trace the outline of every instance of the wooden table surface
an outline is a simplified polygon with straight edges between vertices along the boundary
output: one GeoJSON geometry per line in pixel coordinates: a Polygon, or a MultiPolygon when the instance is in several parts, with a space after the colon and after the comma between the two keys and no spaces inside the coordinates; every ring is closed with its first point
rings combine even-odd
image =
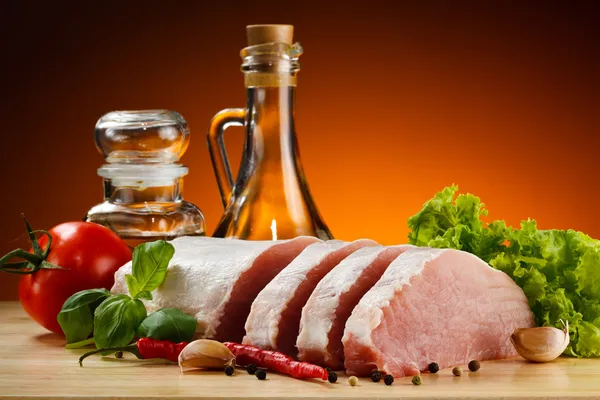
{"type": "Polygon", "coordinates": [[[317,399],[385,399],[389,398],[408,399],[426,398],[435,399],[480,399],[484,398],[507,399],[592,399],[600,398],[600,360],[563,358],[548,364],[530,364],[520,359],[488,362],[482,363],[482,368],[477,373],[464,372],[462,377],[454,377],[449,370],[440,371],[437,375],[423,374],[423,385],[413,386],[408,378],[397,379],[392,386],[386,386],[381,382],[377,384],[362,378],[357,386],[351,387],[342,375],[336,384],[313,381],[302,381],[271,373],[265,381],[260,381],[241,370],[230,378],[221,372],[195,372],[182,374],[176,365],[153,361],[140,361],[131,356],[121,359],[95,357],[87,360],[83,367],[79,367],[77,360],[83,350],[65,350],[63,338],[45,331],[26,316],[17,303],[0,302],[0,398],[93,399],[123,398],[132,399],[171,399],[175,398],[196,399],[286,399],[290,398],[317,399]]]}

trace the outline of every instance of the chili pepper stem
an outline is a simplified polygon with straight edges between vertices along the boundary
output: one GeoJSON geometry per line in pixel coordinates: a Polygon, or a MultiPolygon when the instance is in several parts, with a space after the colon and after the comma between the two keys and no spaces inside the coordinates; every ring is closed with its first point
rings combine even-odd
{"type": "Polygon", "coordinates": [[[92,344],[95,344],[95,340],[93,337],[81,341],[70,343],[65,346],[68,349],[76,349],[85,347],[92,344]]]}
{"type": "Polygon", "coordinates": [[[136,344],[126,346],[122,347],[107,348],[99,349],[92,351],[86,353],[79,358],[79,365],[82,366],[83,360],[88,357],[95,354],[107,352],[113,353],[118,351],[127,352],[134,354],[137,358],[142,359],[142,357],[139,352],[138,348],[136,344]]]}

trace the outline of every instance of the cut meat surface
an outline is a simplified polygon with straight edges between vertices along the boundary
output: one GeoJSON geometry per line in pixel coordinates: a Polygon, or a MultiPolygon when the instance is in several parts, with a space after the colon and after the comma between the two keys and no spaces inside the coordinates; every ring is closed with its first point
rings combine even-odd
{"type": "MultiPolygon", "coordinates": [[[[187,314],[195,316],[198,322],[197,334],[202,337],[225,341],[241,342],[244,334],[244,323],[250,311],[251,304],[259,292],[285,267],[309,245],[321,241],[312,237],[299,237],[291,240],[271,241],[249,241],[203,237],[181,237],[170,242],[175,248],[175,253],[169,264],[166,278],[162,285],[152,292],[152,300],[144,300],[144,304],[149,312],[162,308],[176,308],[187,314]]],[[[115,274],[115,284],[112,289],[112,293],[128,293],[125,276],[131,273],[131,262],[119,269],[115,274]]]]}
{"type": "Polygon", "coordinates": [[[363,296],[379,279],[393,260],[405,251],[414,247],[409,245],[388,247],[368,247],[360,249],[346,258],[330,271],[317,285],[303,309],[300,324],[300,331],[297,341],[298,355],[300,360],[329,367],[334,370],[339,370],[343,368],[343,351],[342,338],[347,320],[355,307],[363,296]]]}
{"type": "Polygon", "coordinates": [[[346,372],[350,374],[368,376],[374,368],[397,377],[416,374],[426,369],[430,362],[437,362],[441,368],[466,364],[471,360],[503,359],[517,355],[509,339],[515,328],[534,327],[535,321],[523,291],[504,273],[494,269],[475,256],[457,249],[409,249],[391,263],[381,278],[362,298],[347,321],[343,340],[346,372]]]}
{"type": "Polygon", "coordinates": [[[344,242],[336,240],[313,244],[309,246],[268,284],[258,295],[253,303],[245,326],[246,332],[243,343],[257,346],[266,349],[276,350],[294,357],[298,354],[295,345],[298,334],[302,307],[305,305],[312,292],[321,279],[333,268],[345,258],[358,249],[368,246],[380,246],[375,241],[365,239],[352,242],[344,242]]]}

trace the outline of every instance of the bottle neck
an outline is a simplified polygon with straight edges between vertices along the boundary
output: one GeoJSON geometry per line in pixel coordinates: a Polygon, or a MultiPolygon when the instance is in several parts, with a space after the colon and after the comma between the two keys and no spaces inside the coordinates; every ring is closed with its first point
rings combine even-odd
{"type": "Polygon", "coordinates": [[[116,204],[121,204],[125,205],[138,204],[142,208],[153,204],[159,206],[168,203],[174,203],[182,201],[183,183],[183,178],[176,178],[171,181],[153,182],[138,181],[133,184],[131,183],[124,184],[116,179],[104,178],[103,182],[104,186],[104,200],[116,204]]]}
{"type": "MultiPolygon", "coordinates": [[[[281,87],[251,87],[247,88],[248,104],[248,110],[250,117],[248,126],[249,132],[246,148],[248,152],[247,156],[253,157],[253,161],[261,164],[265,168],[281,169],[280,164],[293,164],[297,156],[297,151],[294,120],[295,94],[295,86],[283,86],[281,87]]],[[[282,172],[288,172],[288,168],[283,168],[282,172]]]]}

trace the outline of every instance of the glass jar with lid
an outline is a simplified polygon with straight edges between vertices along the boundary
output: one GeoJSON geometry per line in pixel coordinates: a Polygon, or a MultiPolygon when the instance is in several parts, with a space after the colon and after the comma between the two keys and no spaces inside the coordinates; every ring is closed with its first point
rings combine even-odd
{"type": "Polygon", "coordinates": [[[187,149],[190,138],[190,133],[184,118],[176,112],[165,110],[141,110],[139,111],[117,111],[108,113],[99,119],[95,128],[95,142],[98,149],[105,157],[106,164],[98,169],[98,175],[103,178],[104,192],[104,201],[89,210],[85,219],[108,227],[114,231],[132,247],[142,242],[163,239],[168,240],[180,236],[196,236],[205,235],[205,222],[203,214],[199,208],[183,199],[183,178],[188,172],[188,168],[178,162],[187,149]]]}

